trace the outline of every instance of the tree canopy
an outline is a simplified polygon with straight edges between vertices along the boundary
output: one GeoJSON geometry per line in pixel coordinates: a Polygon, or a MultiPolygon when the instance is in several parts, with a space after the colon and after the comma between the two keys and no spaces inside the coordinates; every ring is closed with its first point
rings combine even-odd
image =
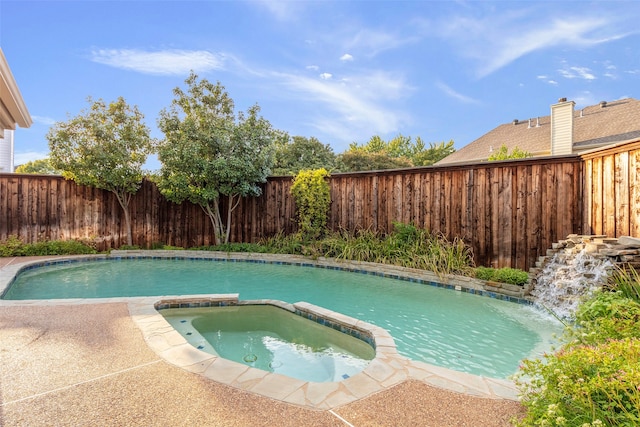
{"type": "Polygon", "coordinates": [[[273,129],[269,122],[258,114],[260,110],[257,104],[249,108],[246,113],[240,112],[236,115],[234,111],[234,102],[220,83],[213,84],[205,79],[199,80],[196,74],[192,73],[185,81],[188,87],[185,92],[179,87],[174,89],[174,98],[170,107],[161,111],[158,124],[166,138],[158,144],[158,155],[161,165],[158,185],[162,193],[170,200],[177,203],[187,200],[201,206],[210,219],[214,230],[216,244],[227,243],[229,239],[232,213],[242,197],[261,195],[260,183],[265,182],[273,162],[274,142],[281,134],[273,129]],[[228,198],[225,222],[221,213],[221,195],[228,198]]]}
{"type": "Polygon", "coordinates": [[[337,161],[337,169],[342,172],[401,168],[432,165],[455,151],[453,141],[437,143],[429,143],[428,148],[420,136],[413,141],[411,137],[399,135],[388,141],[384,141],[381,137],[376,135],[365,144],[351,143],[348,150],[338,156],[337,161]]]}
{"type": "Polygon", "coordinates": [[[131,197],[140,187],[143,176],[142,168],[148,156],[153,150],[153,142],[149,135],[149,129],[143,122],[144,117],[135,106],[131,107],[120,97],[115,101],[108,104],[101,100],[94,101],[89,97],[90,109],[82,111],[79,115],[64,122],[58,122],[49,131],[47,135],[50,149],[50,163],[53,168],[61,171],[65,178],[74,180],[77,184],[92,186],[113,192],[124,211],[127,230],[127,244],[132,245],[130,213],[128,208],[131,197]]]}
{"type": "Polygon", "coordinates": [[[337,171],[342,172],[351,172],[377,170],[395,169],[400,168],[408,168],[413,166],[410,160],[405,157],[391,157],[387,152],[368,152],[360,150],[348,150],[341,154],[337,157],[336,166],[337,171]]]}
{"type": "Polygon", "coordinates": [[[63,173],[61,171],[56,169],[52,166],[49,158],[44,158],[31,161],[25,163],[16,167],[15,171],[16,173],[31,174],[56,175],[60,175],[63,173]]]}
{"type": "Polygon", "coordinates": [[[334,168],[336,156],[330,145],[321,143],[318,139],[314,137],[308,138],[300,136],[295,136],[291,138],[286,135],[276,144],[275,161],[272,173],[275,175],[295,175],[302,170],[313,170],[323,168],[330,170],[334,168]]]}
{"type": "Polygon", "coordinates": [[[495,152],[488,157],[488,161],[496,161],[514,159],[518,159],[531,157],[530,153],[520,149],[518,146],[514,147],[510,153],[507,146],[504,143],[500,148],[500,149],[495,152]]]}

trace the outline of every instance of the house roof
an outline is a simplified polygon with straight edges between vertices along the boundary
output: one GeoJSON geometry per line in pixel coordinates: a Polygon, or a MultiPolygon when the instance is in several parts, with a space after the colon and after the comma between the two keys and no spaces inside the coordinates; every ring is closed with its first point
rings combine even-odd
{"type": "MultiPolygon", "coordinates": [[[[595,148],[601,146],[632,139],[640,138],[640,101],[633,98],[626,98],[617,101],[609,102],[603,102],[574,111],[573,145],[574,153],[595,148]]],[[[499,126],[437,163],[439,165],[482,161],[486,161],[493,151],[498,150],[504,144],[511,152],[515,146],[535,156],[545,156],[551,154],[551,115],[524,120],[516,120],[499,126]]]]}

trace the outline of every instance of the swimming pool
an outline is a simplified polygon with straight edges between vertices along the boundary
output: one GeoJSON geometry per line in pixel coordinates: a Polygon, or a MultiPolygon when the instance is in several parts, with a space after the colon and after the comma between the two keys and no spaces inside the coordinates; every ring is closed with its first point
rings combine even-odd
{"type": "Polygon", "coordinates": [[[191,308],[169,308],[160,311],[163,317],[192,345],[198,349],[248,366],[306,381],[323,382],[341,381],[362,371],[375,356],[375,349],[365,341],[314,321],[277,306],[266,304],[251,304],[245,305],[191,308]]]}
{"type": "Polygon", "coordinates": [[[183,259],[123,259],[95,262],[62,264],[33,269],[20,274],[3,297],[9,299],[95,298],[125,296],[174,295],[225,293],[239,293],[242,299],[275,299],[289,302],[306,301],[368,322],[388,330],[395,339],[399,353],[412,359],[456,370],[494,378],[504,378],[517,371],[520,360],[549,349],[551,334],[561,330],[561,325],[527,306],[416,283],[389,278],[328,269],[269,263],[225,262],[183,259]]]}

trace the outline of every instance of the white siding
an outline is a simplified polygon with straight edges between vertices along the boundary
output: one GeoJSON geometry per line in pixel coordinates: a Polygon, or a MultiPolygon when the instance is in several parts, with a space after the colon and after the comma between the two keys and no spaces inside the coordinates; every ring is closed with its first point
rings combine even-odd
{"type": "Polygon", "coordinates": [[[551,106],[551,155],[562,155],[571,154],[573,150],[573,123],[574,107],[575,103],[572,101],[567,102],[565,101],[551,106]]]}
{"type": "Polygon", "coordinates": [[[0,173],[8,173],[13,172],[14,161],[13,148],[13,131],[5,130],[3,135],[0,129],[0,173]]]}

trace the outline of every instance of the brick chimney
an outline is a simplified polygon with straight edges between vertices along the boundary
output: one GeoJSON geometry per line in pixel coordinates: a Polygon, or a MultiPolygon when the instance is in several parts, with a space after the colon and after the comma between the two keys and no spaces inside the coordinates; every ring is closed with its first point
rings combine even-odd
{"type": "Polygon", "coordinates": [[[573,150],[573,130],[574,110],[575,102],[569,101],[565,98],[560,98],[557,104],[551,105],[551,155],[561,155],[572,154],[573,150]]]}

